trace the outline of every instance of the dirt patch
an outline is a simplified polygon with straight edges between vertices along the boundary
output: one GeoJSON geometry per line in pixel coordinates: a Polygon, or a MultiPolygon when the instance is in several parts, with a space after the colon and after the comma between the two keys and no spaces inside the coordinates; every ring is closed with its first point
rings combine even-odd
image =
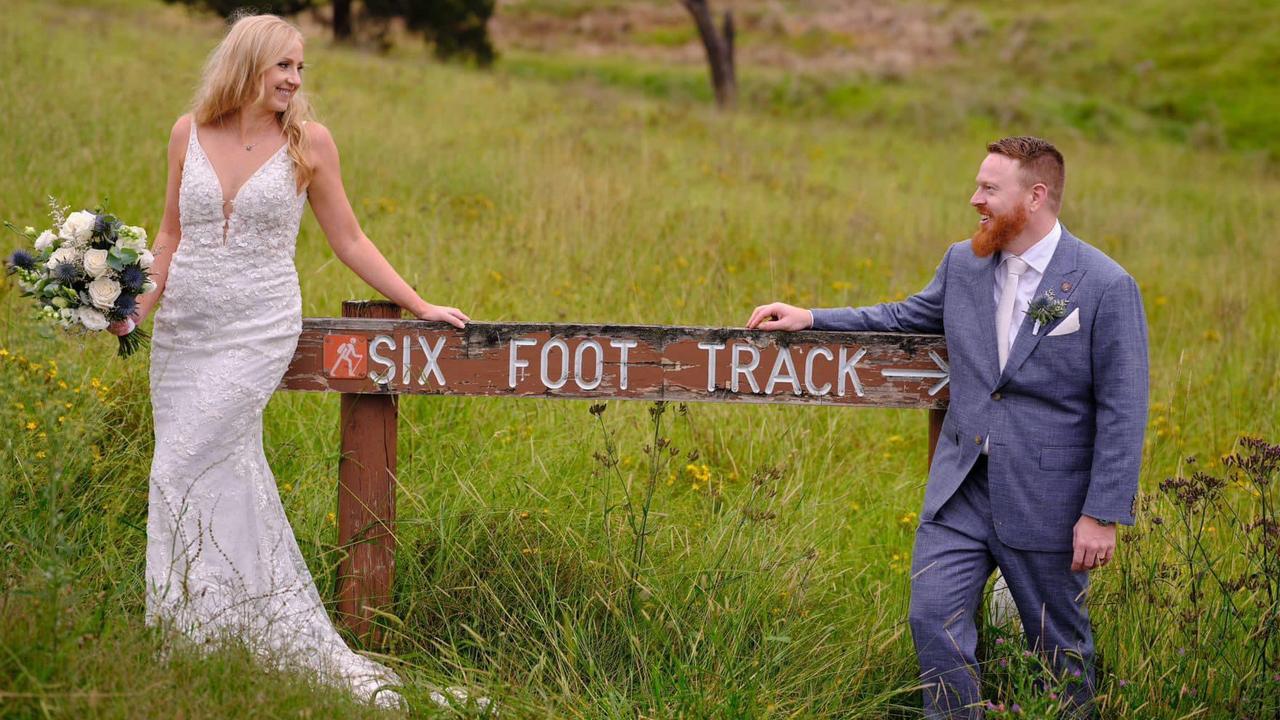
{"type": "MultiPolygon", "coordinates": [[[[768,67],[791,71],[846,72],[898,76],[946,62],[958,49],[988,31],[988,23],[977,11],[924,3],[912,4],[885,3],[881,0],[711,0],[714,12],[732,11],[738,31],[738,62],[740,67],[768,67]]],[[[629,58],[672,63],[702,63],[704,55],[691,19],[677,0],[628,0],[624,2],[585,3],[574,0],[501,0],[490,27],[498,48],[629,58]]]]}

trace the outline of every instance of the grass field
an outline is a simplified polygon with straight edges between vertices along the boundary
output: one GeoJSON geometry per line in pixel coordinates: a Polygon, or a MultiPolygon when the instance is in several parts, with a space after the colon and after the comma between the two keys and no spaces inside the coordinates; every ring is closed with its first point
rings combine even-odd
{"type": "MultiPolygon", "coordinates": [[[[906,619],[910,543],[925,481],[925,415],[909,411],[710,406],[668,407],[657,428],[681,453],[654,472],[643,448],[656,432],[648,405],[613,402],[598,421],[583,402],[412,398],[401,405],[398,578],[381,647],[408,680],[416,714],[430,686],[465,685],[496,698],[507,717],[910,717],[919,712],[906,619]],[[600,511],[625,488],[596,472],[609,437],[631,493],[654,483],[647,553],[633,561],[634,537],[621,516],[600,511]]],[[[333,48],[319,37],[307,47],[307,89],[342,149],[347,189],[365,230],[428,300],[460,306],[475,319],[741,325],[754,305],[774,298],[820,307],[898,299],[925,285],[945,247],[973,229],[967,201],[984,143],[1000,133],[1043,131],[1020,117],[949,123],[959,110],[932,78],[901,80],[917,123],[823,111],[776,113],[763,106],[724,116],[680,95],[636,92],[630,77],[545,71],[577,62],[514,57],[491,73],[333,48]]],[[[1105,718],[1273,717],[1280,707],[1278,570],[1254,519],[1275,521],[1280,479],[1253,483],[1224,461],[1245,434],[1280,442],[1280,295],[1276,164],[1253,146],[1192,148],[1171,133],[1119,126],[1103,138],[1065,119],[1054,137],[1069,161],[1065,225],[1121,262],[1141,283],[1150,324],[1153,404],[1142,479],[1144,510],[1111,569],[1094,574],[1093,602],[1105,718]],[[1201,500],[1161,482],[1173,476],[1210,487],[1194,470],[1232,480],[1201,500]]],[[[0,717],[372,717],[380,714],[293,675],[249,670],[242,650],[156,661],[160,640],[142,625],[146,501],[151,431],[145,359],[118,362],[105,338],[66,339],[37,324],[12,286],[0,295],[0,717]]],[[[220,23],[140,0],[8,3],[0,37],[0,219],[42,226],[46,194],[86,207],[108,200],[117,215],[154,230],[160,218],[167,130],[185,106],[220,23]]],[[[334,598],[337,397],[281,393],[266,411],[266,449],[301,546],[327,600],[334,598]]],[[[309,214],[297,244],[306,316],[337,315],[342,299],[373,297],[331,254],[309,214]]],[[[990,698],[1046,717],[1051,701],[1031,687],[1037,671],[988,627],[990,698]]],[[[1053,106],[1054,92],[1026,87],[1027,103],[1053,106]]],[[[1212,90],[1231,113],[1244,112],[1226,90],[1212,90]]]]}

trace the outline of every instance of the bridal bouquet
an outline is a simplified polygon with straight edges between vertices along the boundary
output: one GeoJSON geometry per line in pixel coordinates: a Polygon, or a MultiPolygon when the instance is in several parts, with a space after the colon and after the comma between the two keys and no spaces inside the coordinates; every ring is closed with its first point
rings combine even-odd
{"type": "MultiPolygon", "coordinates": [[[[137,307],[137,297],[156,288],[148,272],[154,258],[146,246],[147,237],[144,228],[125,225],[113,215],[103,212],[76,211],[66,216],[66,209],[50,199],[53,227],[38,233],[34,227],[19,229],[6,221],[6,226],[24,237],[32,246],[14,252],[8,262],[9,272],[16,276],[24,295],[33,297],[42,316],[68,330],[104,331],[111,322],[128,320],[137,307]]],[[[125,358],[144,345],[150,336],[137,327],[119,339],[118,355],[125,358]]]]}

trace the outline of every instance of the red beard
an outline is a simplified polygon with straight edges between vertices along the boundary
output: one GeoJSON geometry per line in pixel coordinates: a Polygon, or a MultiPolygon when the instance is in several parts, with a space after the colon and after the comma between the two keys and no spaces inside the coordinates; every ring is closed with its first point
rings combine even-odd
{"type": "Polygon", "coordinates": [[[1023,230],[1029,222],[1029,218],[1026,208],[1022,206],[1019,206],[1005,214],[992,214],[988,222],[980,225],[971,242],[971,248],[976,256],[984,258],[1007,247],[1023,230]]]}

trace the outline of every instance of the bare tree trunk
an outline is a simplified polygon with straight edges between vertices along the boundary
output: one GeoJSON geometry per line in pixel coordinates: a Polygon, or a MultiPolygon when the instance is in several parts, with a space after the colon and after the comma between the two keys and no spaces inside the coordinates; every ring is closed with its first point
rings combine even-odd
{"type": "Polygon", "coordinates": [[[722,26],[719,31],[715,26],[708,0],[679,0],[692,16],[696,24],[707,55],[717,105],[722,108],[731,108],[736,102],[736,71],[734,57],[734,28],[731,12],[725,11],[722,26]]]}
{"type": "Polygon", "coordinates": [[[351,4],[351,0],[333,0],[332,6],[333,14],[332,26],[335,40],[340,42],[350,40],[352,33],[351,4]]]}

